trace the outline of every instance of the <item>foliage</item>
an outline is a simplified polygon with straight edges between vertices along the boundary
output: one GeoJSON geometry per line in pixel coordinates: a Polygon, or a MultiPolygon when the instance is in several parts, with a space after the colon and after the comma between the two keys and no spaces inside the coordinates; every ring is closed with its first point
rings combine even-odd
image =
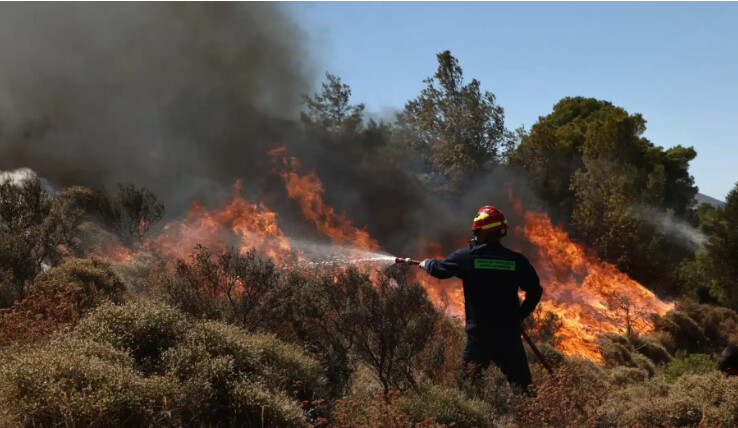
{"type": "Polygon", "coordinates": [[[717,369],[717,364],[711,359],[709,355],[701,354],[687,354],[683,352],[677,354],[675,358],[660,368],[668,380],[673,381],[685,374],[701,374],[708,373],[717,369]]]}
{"type": "Polygon", "coordinates": [[[352,105],[348,103],[351,95],[351,90],[349,86],[342,83],[340,77],[326,72],[326,82],[322,83],[322,90],[320,94],[314,93],[313,97],[303,96],[303,102],[307,108],[307,112],[302,112],[301,120],[313,131],[324,131],[334,135],[354,135],[360,128],[362,124],[362,115],[364,108],[364,104],[352,105]]]}
{"type": "Polygon", "coordinates": [[[529,399],[520,401],[517,410],[517,417],[522,426],[550,426],[557,427],[580,426],[593,426],[597,418],[598,409],[607,397],[609,390],[609,385],[606,380],[605,373],[591,362],[579,360],[571,360],[564,366],[558,369],[555,377],[549,375],[539,366],[532,367],[532,372],[537,389],[537,396],[529,399]]]}
{"type": "Polygon", "coordinates": [[[556,209],[558,217],[572,225],[574,235],[595,249],[602,256],[641,281],[671,292],[680,291],[670,280],[670,273],[692,252],[683,243],[660,230],[658,217],[670,215],[693,222],[693,202],[697,189],[688,171],[689,162],[697,155],[693,149],[679,146],[664,150],[641,136],[645,128],[645,121],[640,114],[631,114],[607,101],[576,97],[562,99],[548,116],[541,117],[510,156],[510,165],[526,171],[540,198],[556,209]]]}
{"type": "Polygon", "coordinates": [[[431,385],[423,385],[418,392],[411,392],[401,395],[395,404],[407,414],[414,423],[433,423],[463,427],[481,427],[494,426],[495,421],[494,412],[490,405],[481,400],[467,397],[463,392],[456,389],[442,387],[431,385]]]}
{"type": "Polygon", "coordinates": [[[730,378],[715,372],[704,375],[686,375],[679,378],[672,386],[659,377],[643,383],[635,383],[624,388],[613,391],[601,407],[600,412],[599,424],[605,426],[662,426],[735,426],[738,420],[738,378],[730,378]]]}
{"type": "Polygon", "coordinates": [[[471,178],[483,174],[493,165],[501,162],[504,158],[512,137],[504,128],[504,109],[496,104],[496,97],[490,92],[481,92],[479,80],[474,79],[468,84],[464,84],[463,73],[458,61],[448,50],[437,54],[438,67],[434,77],[425,79],[426,86],[417,98],[408,102],[404,110],[397,116],[399,128],[407,144],[421,154],[432,172],[443,175],[448,190],[456,190],[469,183],[471,178]]]}
{"type": "Polygon", "coordinates": [[[305,355],[300,348],[267,335],[250,335],[235,327],[215,322],[189,320],[175,309],[154,301],[135,301],[122,306],[104,305],[94,311],[73,330],[42,344],[12,348],[0,354],[0,404],[5,410],[0,416],[2,425],[128,425],[181,425],[185,424],[289,426],[307,426],[306,410],[315,411],[307,400],[321,395],[325,384],[316,361],[305,355]]]}
{"type": "Polygon", "coordinates": [[[86,209],[88,216],[99,221],[116,234],[123,243],[128,246],[140,245],[144,236],[148,233],[151,228],[163,218],[165,210],[163,205],[150,190],[130,183],[119,183],[116,191],[113,195],[104,189],[87,194],[78,194],[86,209]]]}
{"type": "Polygon", "coordinates": [[[0,307],[7,307],[28,296],[30,281],[46,266],[53,266],[60,260],[65,251],[74,250],[78,244],[77,236],[83,213],[71,201],[67,192],[62,192],[54,198],[51,198],[38,177],[31,177],[19,184],[8,180],[0,181],[0,275],[0,280],[3,284],[0,297],[0,307]]]}
{"type": "Polygon", "coordinates": [[[716,219],[713,232],[705,246],[707,251],[706,257],[707,267],[711,281],[710,286],[711,290],[723,305],[738,310],[738,289],[735,285],[735,280],[738,276],[738,184],[727,194],[725,206],[717,208],[716,219]]]}
{"type": "Polygon", "coordinates": [[[165,275],[161,279],[166,296],[171,303],[185,312],[195,316],[223,320],[234,323],[248,330],[254,330],[268,322],[271,315],[270,292],[277,286],[280,276],[273,262],[256,254],[254,250],[241,254],[232,248],[220,254],[214,254],[204,247],[197,246],[189,261],[177,260],[174,275],[165,275]]]}
{"type": "Polygon", "coordinates": [[[27,297],[10,308],[0,311],[0,329],[3,333],[0,342],[31,341],[65,325],[77,322],[89,310],[106,301],[120,302],[124,299],[125,286],[112,271],[109,263],[95,258],[84,259],[66,258],[60,265],[38,275],[35,280],[27,297]]]}

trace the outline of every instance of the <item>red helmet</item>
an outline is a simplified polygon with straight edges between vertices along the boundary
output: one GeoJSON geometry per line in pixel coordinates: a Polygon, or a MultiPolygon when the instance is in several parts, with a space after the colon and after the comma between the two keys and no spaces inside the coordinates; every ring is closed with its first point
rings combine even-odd
{"type": "Polygon", "coordinates": [[[507,221],[502,213],[496,208],[492,206],[483,206],[478,211],[474,219],[472,230],[478,230],[488,232],[507,228],[507,221]]]}

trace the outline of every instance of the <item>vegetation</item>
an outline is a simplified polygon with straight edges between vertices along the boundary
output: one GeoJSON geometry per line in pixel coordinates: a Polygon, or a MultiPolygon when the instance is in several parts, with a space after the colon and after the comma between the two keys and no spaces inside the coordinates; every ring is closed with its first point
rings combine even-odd
{"type": "MultiPolygon", "coordinates": [[[[602,364],[568,357],[556,349],[563,320],[539,308],[523,325],[556,372],[551,377],[534,354],[527,349],[536,388],[529,396],[514,395],[501,372],[491,366],[479,387],[464,383],[459,358],[465,339],[462,322],[433,306],[423,286],[407,281],[407,267],[398,265],[373,273],[350,268],[279,267],[257,251],[215,250],[199,246],[183,259],[166,258],[146,249],[146,235],[164,215],[164,207],[148,189],[124,183],[114,193],[75,186],[51,193],[38,178],[0,184],[0,426],[94,425],[207,426],[738,426],[738,378],[726,376],[738,342],[738,270],[738,186],[729,195],[725,207],[693,207],[696,188],[687,168],[697,153],[685,147],[661,148],[642,137],[646,119],[601,99],[564,98],[526,133],[506,130],[503,109],[475,78],[466,84],[458,60],[447,51],[439,54],[437,71],[392,124],[365,119],[363,104],[351,104],[349,86],[329,73],[320,93],[305,98],[304,135],[313,148],[337,153],[334,172],[347,180],[373,183],[362,197],[397,211],[371,227],[392,232],[415,220],[410,207],[420,197],[459,199],[465,186],[497,168],[521,170],[572,235],[649,287],[676,300],[675,310],[650,319],[655,329],[647,335],[632,329],[598,336],[602,364]],[[688,245],[652,220],[663,216],[693,225],[709,237],[702,248],[688,245]],[[124,263],[105,255],[105,243],[138,252],[124,263]]],[[[622,313],[630,322],[644,318],[615,292],[603,306],[622,313]]]]}

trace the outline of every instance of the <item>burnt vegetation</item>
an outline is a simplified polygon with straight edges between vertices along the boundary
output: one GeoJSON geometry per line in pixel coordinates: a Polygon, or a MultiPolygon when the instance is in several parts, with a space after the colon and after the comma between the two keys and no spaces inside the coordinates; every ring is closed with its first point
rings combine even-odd
{"type": "MultiPolygon", "coordinates": [[[[352,104],[350,87],[330,73],[318,94],[304,95],[306,76],[293,76],[292,48],[257,24],[253,35],[230,17],[231,6],[209,9],[207,23],[200,23],[198,7],[151,9],[163,32],[176,23],[211,35],[214,43],[203,47],[183,37],[193,59],[172,61],[173,66],[192,71],[183,80],[189,88],[208,81],[201,94],[183,90],[170,81],[151,107],[166,123],[156,161],[143,157],[144,145],[122,157],[123,135],[150,144],[153,135],[116,133],[111,152],[93,150],[85,166],[52,149],[57,141],[47,127],[58,126],[86,147],[99,136],[97,125],[67,117],[48,123],[27,122],[22,129],[0,128],[0,167],[17,167],[37,153],[39,170],[54,186],[35,176],[13,179],[0,175],[0,426],[460,426],[738,426],[738,186],[731,191],[724,206],[694,205],[696,187],[687,167],[696,154],[692,147],[662,148],[644,138],[645,118],[607,101],[580,97],[564,98],[528,130],[505,128],[504,110],[478,80],[465,81],[459,61],[448,51],[438,53],[438,68],[419,95],[389,122],[368,119],[363,104],[352,104]],[[465,338],[462,322],[434,306],[423,286],[408,281],[405,265],[370,271],[352,267],[317,269],[277,265],[265,253],[196,246],[188,257],[170,259],[146,244],[165,218],[164,201],[176,216],[184,200],[243,176],[245,186],[269,193],[280,179],[268,175],[265,148],[279,140],[325,179],[326,197],[391,251],[414,249],[407,237],[436,235],[446,247],[482,199],[504,197],[497,180],[504,178],[525,189],[530,203],[546,206],[572,236],[663,297],[676,301],[674,310],[660,316],[646,313],[617,291],[603,306],[625,315],[626,328],[598,336],[601,365],[559,352],[561,318],[539,309],[523,324],[556,373],[550,376],[528,348],[536,395],[514,396],[501,372],[492,366],[474,388],[464,383],[460,358],[465,338]],[[704,245],[691,245],[654,217],[687,223],[705,235],[704,245]],[[234,39],[266,44],[265,50],[242,45],[231,62],[220,56],[234,39]],[[198,143],[213,134],[224,142],[208,152],[198,143]],[[654,331],[637,331],[631,324],[648,318],[654,331]],[[285,119],[275,113],[296,113],[302,99],[301,119],[285,119]],[[131,257],[111,257],[110,248],[129,250],[131,257]],[[221,95],[238,86],[255,94],[221,95]],[[115,184],[128,172],[137,183],[115,184]],[[170,109],[170,94],[183,105],[182,109],[170,109]],[[277,60],[259,56],[263,51],[278,52],[277,60]],[[223,21],[234,34],[214,30],[223,21]],[[172,187],[181,175],[192,181],[172,187]],[[211,109],[226,119],[214,120],[211,109]]],[[[253,25],[261,19],[290,29],[278,10],[255,5],[236,14],[253,25]]],[[[119,85],[102,85],[137,92],[141,70],[134,66],[119,85]]],[[[161,65],[159,58],[133,42],[129,55],[161,65]]],[[[104,125],[116,130],[116,121],[106,115],[104,125]]],[[[14,75],[8,61],[0,70],[14,75]]]]}

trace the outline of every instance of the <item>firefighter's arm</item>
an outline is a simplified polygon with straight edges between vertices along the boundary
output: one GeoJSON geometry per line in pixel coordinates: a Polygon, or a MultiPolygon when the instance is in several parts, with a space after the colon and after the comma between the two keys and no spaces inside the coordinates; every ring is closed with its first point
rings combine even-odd
{"type": "Polygon", "coordinates": [[[464,250],[460,250],[453,253],[444,259],[427,259],[420,263],[420,267],[433,276],[439,279],[447,279],[455,276],[459,277],[463,276],[465,262],[467,258],[464,250]]]}
{"type": "Polygon", "coordinates": [[[532,313],[542,297],[543,290],[540,284],[539,278],[534,268],[527,259],[523,258],[520,271],[521,275],[520,282],[520,287],[525,293],[525,298],[520,308],[521,320],[522,321],[532,313]]]}

